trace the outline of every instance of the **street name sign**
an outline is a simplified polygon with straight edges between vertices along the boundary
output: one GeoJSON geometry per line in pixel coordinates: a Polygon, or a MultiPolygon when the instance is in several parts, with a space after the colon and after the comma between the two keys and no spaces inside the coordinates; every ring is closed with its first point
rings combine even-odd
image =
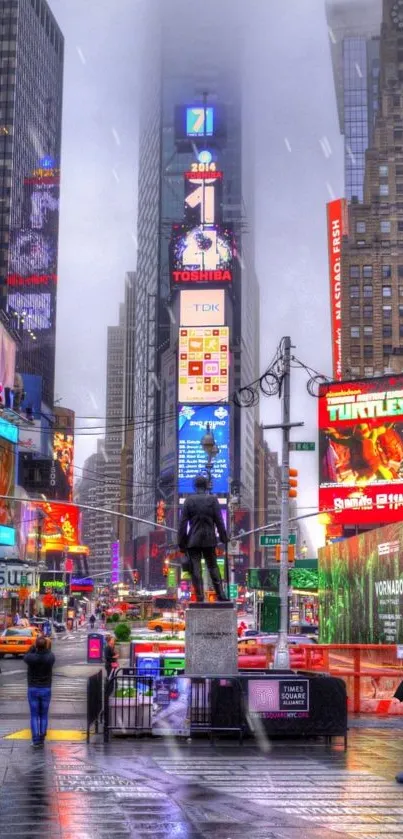
{"type": "Polygon", "coordinates": [[[303,451],[315,451],[315,442],[289,442],[289,450],[292,451],[302,452],[303,451]]]}
{"type": "MultiPolygon", "coordinates": [[[[259,538],[260,547],[273,547],[281,544],[281,534],[261,534],[259,538]]],[[[289,534],[289,545],[296,545],[296,534],[289,534]]]]}

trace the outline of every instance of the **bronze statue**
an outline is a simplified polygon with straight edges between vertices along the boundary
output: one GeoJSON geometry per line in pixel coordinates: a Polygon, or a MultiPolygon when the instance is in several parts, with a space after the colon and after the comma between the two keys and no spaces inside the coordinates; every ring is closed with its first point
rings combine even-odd
{"type": "Polygon", "coordinates": [[[216,497],[208,492],[209,482],[207,477],[201,475],[195,478],[195,493],[187,497],[184,504],[181,516],[178,533],[178,547],[188,556],[188,565],[196,595],[197,601],[204,602],[204,592],[201,565],[201,558],[204,557],[215,592],[219,601],[227,601],[217,563],[216,554],[217,539],[216,530],[217,529],[220,542],[227,544],[228,538],[219,503],[216,497]]]}

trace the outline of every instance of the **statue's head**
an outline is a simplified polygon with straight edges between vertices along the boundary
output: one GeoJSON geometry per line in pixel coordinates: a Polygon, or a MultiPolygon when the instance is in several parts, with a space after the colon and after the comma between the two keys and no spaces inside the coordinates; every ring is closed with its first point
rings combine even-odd
{"type": "Polygon", "coordinates": [[[207,477],[203,475],[198,475],[194,480],[194,487],[196,492],[200,492],[202,491],[207,492],[209,485],[209,481],[207,477]]]}

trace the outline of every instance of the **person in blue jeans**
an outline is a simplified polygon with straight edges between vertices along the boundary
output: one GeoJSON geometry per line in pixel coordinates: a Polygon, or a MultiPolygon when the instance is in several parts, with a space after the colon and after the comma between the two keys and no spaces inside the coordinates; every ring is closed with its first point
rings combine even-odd
{"type": "Polygon", "coordinates": [[[50,640],[39,634],[30,650],[23,659],[28,666],[27,676],[28,682],[28,699],[30,710],[31,719],[32,747],[37,748],[43,746],[46,737],[48,722],[48,713],[51,699],[52,671],[56,656],[50,651],[50,640]]]}

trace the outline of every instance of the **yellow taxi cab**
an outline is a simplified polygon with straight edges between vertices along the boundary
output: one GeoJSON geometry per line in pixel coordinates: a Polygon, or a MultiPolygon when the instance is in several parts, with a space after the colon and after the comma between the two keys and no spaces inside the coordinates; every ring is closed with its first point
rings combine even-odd
{"type": "Polygon", "coordinates": [[[0,636],[0,658],[2,658],[8,654],[15,656],[25,655],[29,650],[35,641],[39,631],[33,627],[23,628],[17,627],[11,627],[2,632],[0,636]]]}
{"type": "Polygon", "coordinates": [[[175,617],[160,617],[155,619],[150,620],[147,624],[147,628],[158,633],[166,632],[181,631],[185,631],[185,621],[179,618],[175,617]]]}

